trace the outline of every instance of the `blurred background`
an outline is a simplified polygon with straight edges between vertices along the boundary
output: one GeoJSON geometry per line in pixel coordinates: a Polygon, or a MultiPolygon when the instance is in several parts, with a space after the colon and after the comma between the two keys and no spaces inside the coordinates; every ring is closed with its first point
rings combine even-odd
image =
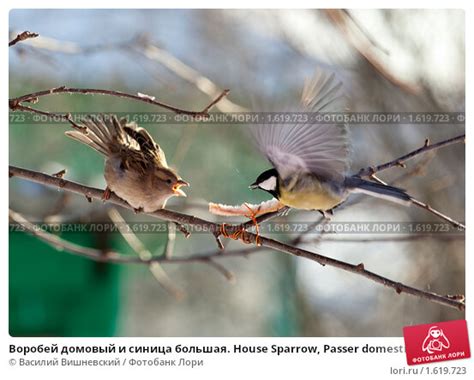
{"type": "MultiPolygon", "coordinates": [[[[25,29],[41,35],[10,48],[10,98],[58,86],[103,88],[151,95],[162,101],[188,110],[201,110],[226,87],[232,92],[217,106],[213,112],[236,112],[252,108],[251,98],[265,104],[290,104],[298,101],[304,82],[320,65],[337,73],[349,94],[351,111],[404,112],[464,112],[465,52],[463,11],[401,10],[328,11],[310,10],[13,10],[10,14],[10,39],[25,29]]],[[[26,233],[10,232],[10,334],[14,336],[401,336],[404,325],[463,318],[461,312],[387,289],[364,278],[313,262],[262,249],[245,257],[219,258],[219,262],[236,277],[231,282],[212,266],[203,263],[163,264],[169,280],[159,282],[145,265],[118,265],[98,263],[54,249],[26,233]]],[[[180,125],[144,125],[165,150],[168,160],[191,185],[186,199],[172,199],[167,208],[222,222],[207,212],[208,201],[231,204],[256,203],[270,198],[266,193],[248,190],[248,185],[264,170],[271,167],[253,148],[244,130],[250,126],[185,123],[180,125]]],[[[464,234],[306,234],[298,244],[303,248],[355,264],[363,262],[366,269],[411,286],[444,294],[465,294],[464,234]]],[[[65,178],[104,189],[103,158],[89,148],[63,136],[68,124],[11,123],[9,128],[10,164],[48,173],[68,169],[65,178]]],[[[465,164],[464,145],[456,144],[410,161],[406,169],[393,168],[379,175],[385,180],[407,189],[410,194],[455,219],[465,221],[465,164]]],[[[464,133],[462,124],[350,124],[353,151],[352,171],[386,162],[421,146],[427,137],[434,142],[464,133]]],[[[20,179],[10,179],[10,207],[34,222],[92,222],[108,220],[110,206],[20,179]]],[[[362,197],[336,212],[331,222],[442,222],[423,210],[362,197]]],[[[35,108],[56,112],[148,112],[162,111],[146,104],[107,96],[56,95],[42,98],[35,108]]],[[[162,255],[168,245],[175,257],[216,251],[214,237],[196,232],[187,240],[178,231],[173,248],[166,233],[136,234],[152,254],[162,255]]],[[[59,234],[65,239],[102,250],[110,248],[131,255],[136,254],[119,233],[65,233],[59,234]]],[[[318,222],[319,213],[293,211],[279,221],[318,222]]],[[[120,209],[121,216],[132,223],[157,220],[120,209]]],[[[251,248],[234,241],[226,243],[226,251],[251,248]]],[[[279,233],[272,237],[289,243],[298,235],[279,233]]]]}

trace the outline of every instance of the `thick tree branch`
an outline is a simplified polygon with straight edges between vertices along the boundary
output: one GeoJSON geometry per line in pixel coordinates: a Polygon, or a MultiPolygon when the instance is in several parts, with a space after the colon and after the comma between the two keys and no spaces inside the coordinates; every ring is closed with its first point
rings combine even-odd
{"type": "MultiPolygon", "coordinates": [[[[322,265],[326,265],[341,269],[348,272],[360,275],[375,282],[395,290],[398,294],[405,293],[447,306],[463,310],[465,306],[464,301],[459,299],[459,297],[445,296],[411,287],[389,279],[367,270],[362,263],[356,265],[348,263],[282,243],[273,239],[259,236],[258,241],[261,246],[269,248],[295,256],[307,258],[322,265]]],[[[10,212],[10,217],[29,231],[52,244],[99,261],[108,261],[118,263],[142,263],[149,264],[154,261],[171,263],[172,262],[188,262],[192,261],[208,263],[211,258],[232,256],[232,252],[220,255],[216,253],[209,256],[173,257],[168,259],[164,256],[154,257],[147,261],[137,257],[130,257],[111,252],[106,255],[96,255],[96,250],[75,245],[71,243],[62,244],[61,239],[44,231],[40,231],[33,225],[14,212],[10,212]],[[83,248],[85,252],[80,252],[83,248]]],[[[22,169],[14,166],[9,166],[9,177],[16,176],[39,183],[56,187],[79,194],[92,199],[102,200],[103,190],[82,185],[71,181],[26,169],[22,169]]],[[[208,231],[215,236],[219,238],[220,225],[203,219],[169,210],[162,209],[148,214],[157,218],[177,223],[198,226],[204,231],[208,231]]],[[[109,202],[125,208],[132,209],[130,205],[113,194],[108,201],[109,202]]],[[[244,231],[246,242],[255,244],[257,240],[257,235],[244,231]]],[[[237,230],[241,229],[243,225],[232,225],[233,229],[237,230]]]]}
{"type": "Polygon", "coordinates": [[[73,88],[62,86],[23,95],[15,98],[9,99],[9,106],[10,110],[15,111],[19,110],[37,113],[45,115],[51,114],[44,111],[40,111],[30,107],[24,106],[22,103],[26,102],[31,103],[37,103],[40,97],[49,96],[55,94],[63,94],[104,95],[130,99],[137,101],[142,102],[163,108],[178,114],[184,114],[196,117],[205,118],[209,116],[208,112],[212,106],[213,106],[229,93],[229,89],[226,89],[220,94],[208,105],[201,111],[190,111],[175,107],[155,100],[154,97],[145,95],[135,95],[119,91],[101,89],[85,88],[73,88]]]}

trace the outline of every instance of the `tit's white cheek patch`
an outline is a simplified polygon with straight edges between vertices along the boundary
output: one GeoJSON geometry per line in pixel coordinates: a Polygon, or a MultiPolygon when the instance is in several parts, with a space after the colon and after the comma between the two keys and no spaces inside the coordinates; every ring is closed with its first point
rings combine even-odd
{"type": "Polygon", "coordinates": [[[262,189],[269,191],[272,191],[276,189],[277,180],[275,176],[272,176],[259,184],[258,186],[262,189]]]}

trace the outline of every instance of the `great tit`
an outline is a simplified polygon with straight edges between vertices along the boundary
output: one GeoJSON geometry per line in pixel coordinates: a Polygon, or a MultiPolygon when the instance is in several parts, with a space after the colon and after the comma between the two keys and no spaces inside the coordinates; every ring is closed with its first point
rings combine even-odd
{"type": "Polygon", "coordinates": [[[308,117],[308,122],[289,124],[262,124],[250,129],[258,149],[262,152],[274,167],[264,172],[250,185],[251,189],[261,189],[271,194],[283,204],[292,208],[328,212],[345,201],[350,193],[361,193],[409,205],[411,197],[402,189],[369,181],[354,175],[348,175],[350,153],[347,129],[346,124],[324,124],[312,121],[317,112],[344,112],[346,108],[346,99],[342,84],[334,74],[319,70],[303,89],[301,104],[298,111],[305,112],[308,117]]]}

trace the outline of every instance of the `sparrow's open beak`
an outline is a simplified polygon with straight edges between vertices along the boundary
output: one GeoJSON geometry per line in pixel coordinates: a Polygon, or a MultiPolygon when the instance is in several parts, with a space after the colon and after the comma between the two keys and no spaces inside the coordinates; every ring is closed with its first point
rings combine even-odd
{"type": "Polygon", "coordinates": [[[252,183],[249,187],[249,189],[257,189],[258,187],[258,186],[257,182],[252,183]]]}
{"type": "Polygon", "coordinates": [[[182,190],[181,189],[182,186],[190,186],[190,184],[189,183],[181,179],[177,181],[173,187],[173,191],[176,196],[180,196],[185,197],[187,196],[185,192],[182,190]]]}

